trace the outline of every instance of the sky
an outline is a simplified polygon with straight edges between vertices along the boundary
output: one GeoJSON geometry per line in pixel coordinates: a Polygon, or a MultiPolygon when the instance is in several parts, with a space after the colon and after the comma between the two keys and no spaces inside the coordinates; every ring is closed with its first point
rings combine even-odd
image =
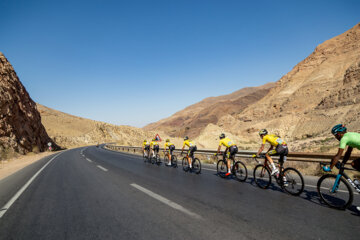
{"type": "Polygon", "coordinates": [[[0,0],[1,17],[0,26],[0,51],[7,57],[34,101],[49,107],[69,114],[114,124],[141,127],[169,116],[182,109],[207,97],[228,94],[244,87],[257,86],[278,80],[312,52],[317,45],[348,30],[360,22],[360,1],[355,0],[299,1],[288,0],[284,1],[198,0],[141,0],[116,1],[104,0],[41,1],[35,0],[0,0]]]}

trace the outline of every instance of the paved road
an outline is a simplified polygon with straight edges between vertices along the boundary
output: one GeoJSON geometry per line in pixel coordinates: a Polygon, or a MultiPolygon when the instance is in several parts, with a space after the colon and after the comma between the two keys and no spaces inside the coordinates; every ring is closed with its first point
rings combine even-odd
{"type": "MultiPolygon", "coordinates": [[[[67,151],[55,156],[48,157],[7,178],[0,181],[0,205],[5,205],[12,197],[39,169],[48,164],[5,212],[0,219],[0,239],[140,239],[278,239],[359,239],[360,217],[353,206],[350,210],[342,211],[330,209],[320,204],[315,189],[309,186],[300,197],[294,197],[284,193],[275,187],[267,190],[260,189],[253,184],[250,179],[245,183],[218,178],[210,168],[199,175],[183,172],[181,168],[176,169],[144,163],[140,157],[92,147],[67,151]]],[[[355,204],[359,204],[359,196],[355,196],[355,204]]]]}

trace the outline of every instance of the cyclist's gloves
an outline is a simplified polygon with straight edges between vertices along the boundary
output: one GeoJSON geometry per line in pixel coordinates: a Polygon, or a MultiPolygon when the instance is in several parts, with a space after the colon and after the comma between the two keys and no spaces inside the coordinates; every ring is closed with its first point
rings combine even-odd
{"type": "Polygon", "coordinates": [[[324,166],[323,169],[323,171],[328,172],[332,171],[331,170],[329,166],[324,166]]]}
{"type": "Polygon", "coordinates": [[[259,157],[255,154],[253,154],[252,157],[254,158],[259,157]]]}
{"type": "Polygon", "coordinates": [[[215,153],[214,156],[217,156],[217,153],[215,153]]]}

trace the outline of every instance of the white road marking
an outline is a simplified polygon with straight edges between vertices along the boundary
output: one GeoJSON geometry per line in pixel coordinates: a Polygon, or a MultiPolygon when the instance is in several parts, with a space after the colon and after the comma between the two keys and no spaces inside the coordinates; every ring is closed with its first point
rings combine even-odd
{"type": "Polygon", "coordinates": [[[0,218],[4,217],[3,216],[12,205],[21,195],[29,186],[42,171],[57,157],[63,153],[65,152],[63,152],[55,156],[51,159],[39,170],[33,175],[19,191],[0,209],[0,218]]]}
{"type": "Polygon", "coordinates": [[[203,218],[199,215],[195,213],[191,212],[180,205],[176,203],[149,190],[134,183],[131,184],[131,186],[145,193],[151,197],[167,205],[188,215],[197,219],[201,219],[203,218]]]}
{"type": "Polygon", "coordinates": [[[109,170],[99,165],[97,165],[97,167],[106,172],[109,170]]]}
{"type": "Polygon", "coordinates": [[[88,158],[86,158],[87,161],[92,162],[92,160],[88,158]]]}

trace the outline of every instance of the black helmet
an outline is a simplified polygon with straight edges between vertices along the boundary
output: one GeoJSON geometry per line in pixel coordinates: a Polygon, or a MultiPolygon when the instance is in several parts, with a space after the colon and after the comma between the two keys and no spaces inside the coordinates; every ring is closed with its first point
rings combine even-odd
{"type": "Polygon", "coordinates": [[[261,136],[262,135],[267,135],[268,133],[269,132],[265,129],[263,129],[259,131],[259,135],[261,136]]]}
{"type": "Polygon", "coordinates": [[[185,135],[184,140],[188,140],[189,138],[190,137],[186,136],[185,135]]]}
{"type": "Polygon", "coordinates": [[[170,140],[168,139],[166,139],[166,142],[170,142],[170,140]]]}
{"type": "Polygon", "coordinates": [[[222,134],[218,137],[221,139],[225,138],[225,134],[224,133],[220,133],[222,134]]]}
{"type": "Polygon", "coordinates": [[[332,134],[335,135],[340,132],[344,132],[348,129],[343,125],[345,124],[338,124],[334,126],[331,131],[332,134]]]}

